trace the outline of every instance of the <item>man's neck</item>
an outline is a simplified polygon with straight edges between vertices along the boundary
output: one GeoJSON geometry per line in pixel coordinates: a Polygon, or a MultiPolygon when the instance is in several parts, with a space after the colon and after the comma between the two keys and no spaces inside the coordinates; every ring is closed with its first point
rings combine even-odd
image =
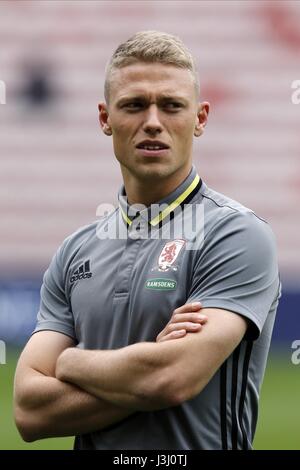
{"type": "Polygon", "coordinates": [[[138,179],[134,176],[128,173],[122,169],[122,171],[125,189],[128,200],[128,204],[142,204],[148,207],[152,204],[156,203],[165,198],[175,190],[187,177],[191,171],[191,167],[185,170],[166,177],[162,177],[138,179]]]}

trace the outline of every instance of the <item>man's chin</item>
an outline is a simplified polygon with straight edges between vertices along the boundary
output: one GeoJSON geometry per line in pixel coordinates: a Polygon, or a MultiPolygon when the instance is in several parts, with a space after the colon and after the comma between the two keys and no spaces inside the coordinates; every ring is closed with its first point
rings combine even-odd
{"type": "Polygon", "coordinates": [[[153,182],[154,185],[158,180],[162,180],[167,179],[171,177],[176,173],[182,171],[183,165],[169,158],[160,159],[156,158],[147,157],[147,159],[136,159],[135,161],[131,161],[129,165],[124,163],[119,160],[124,178],[133,178],[137,180],[143,181],[146,183],[153,182]]]}
{"type": "Polygon", "coordinates": [[[158,178],[163,179],[161,178],[166,178],[171,175],[172,175],[173,172],[170,167],[165,167],[162,165],[153,165],[153,166],[145,168],[140,168],[135,172],[136,176],[140,179],[147,180],[153,180],[158,178]]]}
{"type": "Polygon", "coordinates": [[[138,164],[134,167],[133,172],[138,177],[144,179],[152,179],[158,177],[162,178],[167,177],[174,173],[177,170],[170,163],[169,161],[158,161],[153,159],[149,159],[146,163],[138,164]]]}

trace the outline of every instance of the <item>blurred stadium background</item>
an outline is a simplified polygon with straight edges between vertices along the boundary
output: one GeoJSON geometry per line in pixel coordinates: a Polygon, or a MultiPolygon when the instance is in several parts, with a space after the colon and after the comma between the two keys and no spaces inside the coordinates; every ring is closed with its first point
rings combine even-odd
{"type": "Polygon", "coordinates": [[[197,59],[202,87],[202,98],[211,102],[212,110],[206,133],[195,145],[195,163],[202,177],[211,187],[241,201],[269,221],[277,237],[283,290],[262,395],[258,429],[255,442],[256,449],[300,449],[299,366],[291,364],[292,342],[300,337],[299,305],[300,301],[299,211],[300,201],[300,106],[292,103],[292,82],[300,78],[300,2],[284,1],[171,1],[0,1],[0,79],[6,83],[7,103],[0,106],[0,265],[0,338],[2,342],[2,363],[6,352],[6,364],[0,365],[0,449],[45,449],[72,448],[72,439],[53,439],[31,444],[22,443],[12,421],[12,384],[17,357],[33,328],[38,307],[42,275],[51,257],[63,239],[78,227],[94,220],[97,204],[104,202],[115,202],[121,179],[118,167],[114,160],[111,141],[99,131],[97,119],[97,102],[102,99],[104,65],[117,45],[138,30],[155,29],[180,35],[197,59]]]}

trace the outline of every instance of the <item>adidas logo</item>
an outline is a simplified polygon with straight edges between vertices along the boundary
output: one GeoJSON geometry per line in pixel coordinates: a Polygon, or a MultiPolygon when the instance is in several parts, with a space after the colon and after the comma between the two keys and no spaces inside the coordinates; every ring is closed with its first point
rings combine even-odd
{"type": "Polygon", "coordinates": [[[92,277],[92,272],[90,272],[90,260],[87,260],[81,265],[79,267],[73,274],[70,280],[70,283],[74,283],[75,281],[92,277]]]}

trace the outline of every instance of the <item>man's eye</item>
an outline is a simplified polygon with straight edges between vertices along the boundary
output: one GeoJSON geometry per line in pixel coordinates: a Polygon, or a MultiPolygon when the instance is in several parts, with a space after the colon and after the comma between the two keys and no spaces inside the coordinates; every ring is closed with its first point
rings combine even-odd
{"type": "Polygon", "coordinates": [[[142,104],[137,102],[132,102],[130,103],[126,103],[124,106],[125,108],[130,109],[140,109],[142,106],[142,104]]]}
{"type": "Polygon", "coordinates": [[[177,102],[168,102],[170,103],[166,103],[165,106],[168,109],[173,109],[171,110],[175,109],[174,110],[181,108],[181,104],[177,102]]]}

